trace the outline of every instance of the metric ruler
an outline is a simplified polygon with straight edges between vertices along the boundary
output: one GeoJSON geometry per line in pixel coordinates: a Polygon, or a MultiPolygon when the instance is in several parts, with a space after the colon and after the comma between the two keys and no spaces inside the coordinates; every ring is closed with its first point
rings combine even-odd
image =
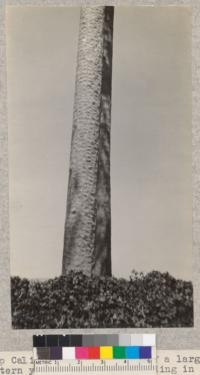
{"type": "Polygon", "coordinates": [[[157,375],[156,356],[154,351],[152,359],[145,360],[147,359],[125,360],[65,360],[34,360],[34,371],[35,375],[59,375],[70,374],[68,375],[78,374],[99,375],[97,374],[106,375],[126,374],[138,375],[136,374],[146,375],[157,375]]]}

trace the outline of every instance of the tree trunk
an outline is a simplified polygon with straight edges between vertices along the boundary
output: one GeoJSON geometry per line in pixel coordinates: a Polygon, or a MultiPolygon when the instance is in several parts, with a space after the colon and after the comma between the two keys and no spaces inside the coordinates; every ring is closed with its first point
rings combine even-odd
{"type": "MultiPolygon", "coordinates": [[[[110,230],[105,229],[105,223],[103,231],[97,230],[97,221],[99,226],[100,225],[104,215],[109,215],[109,219],[106,218],[106,228],[110,227],[110,173],[109,169],[110,157],[109,155],[110,151],[109,141],[110,135],[110,96],[107,92],[104,75],[105,66],[105,62],[107,55],[104,50],[105,46],[112,44],[104,38],[106,28],[105,25],[107,9],[113,7],[83,7],[81,11],[78,52],[74,111],[69,176],[65,230],[64,240],[63,263],[62,273],[65,274],[71,270],[80,271],[90,276],[92,272],[99,273],[101,260],[105,262],[110,259],[110,255],[101,257],[99,246],[95,246],[99,238],[103,246],[106,241],[102,238],[106,235],[110,239],[110,230]],[[103,172],[99,172],[102,165],[103,172]],[[105,150],[107,157],[105,159],[105,150]],[[109,120],[109,124],[105,123],[109,120]]],[[[111,81],[108,71],[105,75],[109,76],[107,80],[111,81]]],[[[106,247],[110,252],[110,245],[106,247]]],[[[112,88],[109,82],[108,87],[112,88]]]]}

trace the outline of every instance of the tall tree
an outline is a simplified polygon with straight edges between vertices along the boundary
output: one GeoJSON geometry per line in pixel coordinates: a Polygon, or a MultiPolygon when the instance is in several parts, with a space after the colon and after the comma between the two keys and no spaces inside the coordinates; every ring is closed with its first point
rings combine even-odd
{"type": "Polygon", "coordinates": [[[96,7],[83,7],[81,10],[77,64],[75,98],[72,134],[69,177],[64,241],[63,262],[63,275],[72,270],[81,271],[88,275],[95,274],[111,275],[111,226],[110,203],[110,133],[111,111],[111,92],[112,58],[113,17],[114,7],[96,7]]]}

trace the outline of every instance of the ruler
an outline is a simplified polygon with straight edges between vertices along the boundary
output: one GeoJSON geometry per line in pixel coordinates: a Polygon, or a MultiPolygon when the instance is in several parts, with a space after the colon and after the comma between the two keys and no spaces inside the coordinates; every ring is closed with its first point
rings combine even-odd
{"type": "Polygon", "coordinates": [[[70,374],[82,374],[95,375],[99,374],[106,375],[113,375],[121,373],[126,374],[133,374],[131,375],[141,374],[156,375],[157,371],[156,361],[156,357],[155,352],[151,360],[142,360],[138,359],[133,361],[134,360],[79,360],[81,361],[73,360],[34,360],[34,371],[35,375],[48,375],[55,374],[53,375],[70,374]]]}

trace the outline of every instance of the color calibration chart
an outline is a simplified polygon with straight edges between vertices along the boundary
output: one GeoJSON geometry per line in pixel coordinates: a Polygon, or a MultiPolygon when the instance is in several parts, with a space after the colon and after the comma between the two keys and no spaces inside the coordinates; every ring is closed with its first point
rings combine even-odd
{"type": "Polygon", "coordinates": [[[102,334],[86,334],[82,335],[45,335],[33,336],[33,353],[35,364],[35,375],[53,373],[57,375],[68,373],[83,373],[96,374],[100,372],[104,375],[113,375],[120,372],[136,374],[141,373],[146,373],[152,375],[156,374],[156,343],[154,334],[112,334],[108,335],[102,334]]]}

